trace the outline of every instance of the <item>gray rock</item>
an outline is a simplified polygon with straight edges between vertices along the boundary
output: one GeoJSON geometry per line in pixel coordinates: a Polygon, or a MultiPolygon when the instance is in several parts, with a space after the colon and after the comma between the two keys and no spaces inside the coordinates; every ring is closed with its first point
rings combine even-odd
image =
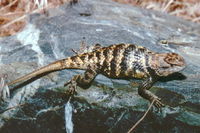
{"type": "MultiPolygon", "coordinates": [[[[84,0],[72,6],[66,4],[58,8],[49,10],[49,16],[38,14],[34,14],[30,16],[29,22],[23,31],[13,36],[0,39],[0,74],[8,74],[8,80],[13,80],[41,66],[43,66],[53,61],[74,55],[71,49],[79,49],[81,41],[85,41],[89,45],[99,43],[105,46],[117,43],[131,43],[141,45],[158,52],[175,52],[183,56],[187,63],[187,67],[182,73],[186,78],[179,77],[179,75],[173,76],[168,79],[164,79],[156,84],[151,90],[163,99],[168,106],[164,108],[162,113],[151,112],[144,121],[137,129],[137,132],[200,132],[200,68],[199,64],[200,54],[200,48],[199,44],[200,38],[200,25],[177,18],[166,14],[153,11],[116,3],[109,0],[84,0]],[[162,40],[167,40],[168,44],[164,44],[162,40]]],[[[73,100],[72,104],[78,113],[74,113],[73,117],[74,127],[74,132],[86,131],[87,132],[125,132],[139,119],[146,109],[148,102],[137,95],[137,85],[130,83],[130,81],[109,79],[99,74],[92,86],[87,90],[78,89],[78,93],[73,100]]],[[[1,114],[0,122],[1,132],[27,132],[29,128],[36,132],[64,132],[64,122],[63,111],[48,112],[39,118],[36,114],[43,109],[47,109],[53,106],[62,105],[67,102],[67,98],[62,98],[56,91],[64,91],[62,85],[74,75],[83,72],[78,70],[64,70],[64,71],[51,74],[17,90],[12,93],[12,98],[6,102],[1,102],[0,110],[26,102],[25,106],[14,110],[7,111],[1,114]],[[51,120],[61,121],[55,124],[55,127],[52,126],[51,120]],[[53,91],[46,91],[49,89],[55,90],[53,91]],[[42,124],[45,121],[49,123],[42,124]],[[40,89],[39,93],[37,89],[40,89]]]]}

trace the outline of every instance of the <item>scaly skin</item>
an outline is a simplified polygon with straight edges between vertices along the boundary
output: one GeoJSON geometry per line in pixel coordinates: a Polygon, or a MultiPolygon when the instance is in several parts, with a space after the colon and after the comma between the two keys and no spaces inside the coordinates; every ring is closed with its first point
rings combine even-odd
{"type": "Polygon", "coordinates": [[[118,44],[114,45],[111,45],[107,47],[102,47],[99,45],[88,52],[84,53],[78,53],[77,55],[60,60],[50,64],[20,78],[10,82],[8,86],[23,82],[35,77],[39,77],[54,71],[59,71],[65,69],[79,69],[86,70],[83,75],[78,75],[74,76],[71,80],[66,83],[65,86],[69,84],[73,93],[75,90],[77,85],[85,89],[89,87],[91,83],[98,74],[102,74],[110,78],[132,78],[145,79],[143,83],[139,85],[138,91],[139,95],[146,99],[150,101],[155,100],[154,105],[159,108],[165,105],[161,102],[159,98],[149,91],[149,90],[158,79],[158,78],[172,74],[181,70],[186,66],[183,58],[179,55],[175,53],[158,53],[151,51],[144,47],[139,46],[132,44],[118,44]]]}

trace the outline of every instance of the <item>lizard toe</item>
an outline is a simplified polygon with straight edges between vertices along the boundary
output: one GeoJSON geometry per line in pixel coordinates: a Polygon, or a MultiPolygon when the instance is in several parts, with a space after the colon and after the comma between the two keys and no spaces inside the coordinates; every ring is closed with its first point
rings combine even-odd
{"type": "Polygon", "coordinates": [[[69,85],[70,83],[70,81],[69,81],[65,83],[64,86],[65,87],[69,85]]]}
{"type": "Polygon", "coordinates": [[[160,108],[164,107],[165,105],[162,103],[160,98],[156,98],[154,102],[154,106],[159,109],[160,108]]]}

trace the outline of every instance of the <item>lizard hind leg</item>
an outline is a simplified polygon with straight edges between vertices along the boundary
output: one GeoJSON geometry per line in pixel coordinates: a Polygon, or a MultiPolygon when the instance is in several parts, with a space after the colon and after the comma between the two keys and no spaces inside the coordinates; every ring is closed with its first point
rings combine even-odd
{"type": "Polygon", "coordinates": [[[63,85],[65,86],[70,85],[69,87],[71,95],[72,93],[73,95],[76,91],[77,87],[78,86],[84,89],[88,89],[95,77],[96,77],[97,73],[94,69],[88,69],[88,71],[87,69],[83,75],[76,75],[70,80],[63,85]]]}

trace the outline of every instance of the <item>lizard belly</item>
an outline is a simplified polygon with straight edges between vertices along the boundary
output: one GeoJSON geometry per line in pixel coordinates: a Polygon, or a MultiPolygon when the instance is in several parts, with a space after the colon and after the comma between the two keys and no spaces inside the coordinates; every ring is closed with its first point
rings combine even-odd
{"type": "Polygon", "coordinates": [[[126,71],[125,71],[119,75],[119,76],[127,78],[131,78],[142,79],[147,77],[147,74],[146,73],[139,70],[128,70],[126,71]]]}

